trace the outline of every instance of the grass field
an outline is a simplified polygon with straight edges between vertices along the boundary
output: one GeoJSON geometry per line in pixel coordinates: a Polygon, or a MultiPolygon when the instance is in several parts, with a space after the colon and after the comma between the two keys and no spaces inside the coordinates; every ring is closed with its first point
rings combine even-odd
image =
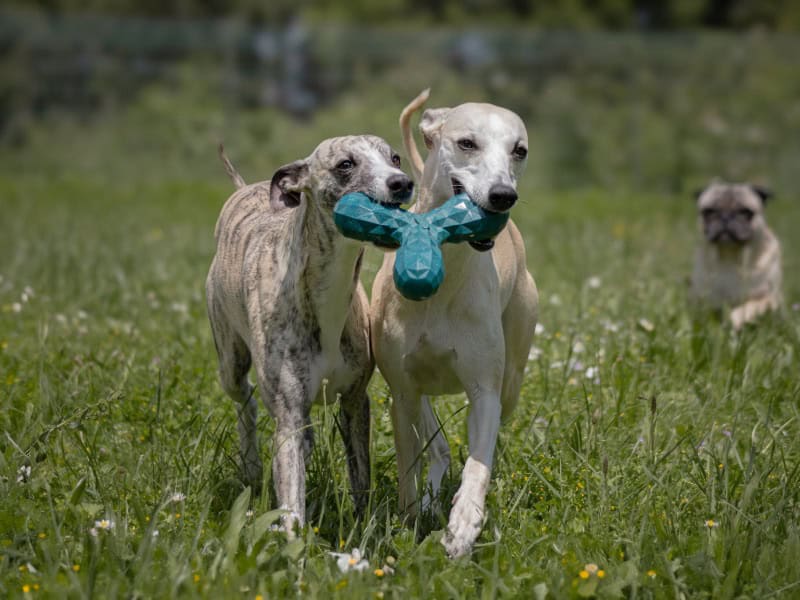
{"type": "MultiPolygon", "coordinates": [[[[373,489],[367,522],[354,522],[334,405],[314,410],[317,444],[309,468],[307,529],[291,544],[270,527],[276,519],[268,494],[253,499],[237,480],[235,409],[219,387],[202,286],[213,251],[213,225],[230,187],[210,145],[199,152],[212,169],[199,178],[153,172],[120,180],[93,174],[91,163],[71,170],[70,159],[37,173],[35,155],[10,156],[0,172],[0,430],[0,596],[68,598],[268,598],[284,596],[362,598],[578,598],[800,598],[800,310],[799,238],[800,204],[781,195],[767,213],[784,246],[787,311],[737,335],[711,319],[693,329],[684,303],[695,230],[691,199],[614,190],[543,191],[529,171],[514,216],[525,236],[530,268],[540,289],[542,330],[536,337],[518,411],[502,429],[485,525],[472,557],[451,563],[440,546],[444,517],[431,515],[416,532],[400,527],[396,509],[397,487],[386,384],[376,374],[371,385],[373,489]],[[357,549],[370,564],[363,572],[341,573],[331,552],[357,549]]],[[[447,491],[453,494],[467,452],[463,396],[435,403],[455,453],[447,491]]],[[[363,277],[368,288],[381,255],[371,249],[363,277]]],[[[262,448],[268,458],[271,423],[262,410],[262,448]]],[[[273,146],[269,152],[283,163],[298,157],[273,146]]],[[[387,135],[396,142],[392,119],[386,119],[387,135]]]]}

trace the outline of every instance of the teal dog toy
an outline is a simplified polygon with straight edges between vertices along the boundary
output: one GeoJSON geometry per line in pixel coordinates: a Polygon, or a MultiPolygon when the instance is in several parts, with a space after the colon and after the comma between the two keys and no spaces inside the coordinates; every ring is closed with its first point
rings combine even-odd
{"type": "Polygon", "coordinates": [[[351,193],[341,197],[334,210],[334,222],[342,234],[353,239],[372,242],[385,247],[398,248],[395,260],[393,278],[396,286],[403,296],[412,300],[422,300],[434,295],[444,278],[444,269],[440,247],[442,243],[480,242],[496,236],[505,226],[509,217],[508,213],[495,213],[487,211],[472,202],[466,194],[459,194],[451,198],[441,206],[429,212],[420,214],[412,213],[398,207],[389,207],[376,203],[363,193],[351,193]]]}

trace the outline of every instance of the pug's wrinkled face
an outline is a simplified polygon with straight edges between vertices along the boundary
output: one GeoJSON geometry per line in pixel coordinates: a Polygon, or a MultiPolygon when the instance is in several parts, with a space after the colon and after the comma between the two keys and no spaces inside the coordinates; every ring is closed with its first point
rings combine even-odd
{"type": "Polygon", "coordinates": [[[771,194],[764,188],[749,184],[731,184],[715,182],[698,194],[697,203],[700,223],[705,240],[714,244],[733,244],[744,245],[751,241],[765,226],[763,214],[764,204],[771,194]]]}

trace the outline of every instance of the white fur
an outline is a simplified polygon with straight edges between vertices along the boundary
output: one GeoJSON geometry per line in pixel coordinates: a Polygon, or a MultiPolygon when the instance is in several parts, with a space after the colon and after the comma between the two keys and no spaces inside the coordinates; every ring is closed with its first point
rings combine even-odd
{"type": "MultiPolygon", "coordinates": [[[[537,318],[538,296],[534,281],[527,271],[524,244],[515,224],[510,220],[491,251],[480,253],[466,244],[447,245],[442,249],[446,276],[436,295],[423,302],[408,301],[397,292],[392,280],[394,253],[387,253],[372,289],[371,331],[375,360],[391,389],[393,400],[391,410],[398,463],[400,507],[408,517],[416,516],[421,501],[421,450],[427,442],[431,460],[427,483],[435,500],[450,460],[450,450],[429,404],[428,396],[466,391],[471,406],[468,420],[469,456],[462,475],[462,483],[455,497],[443,543],[451,558],[467,554],[479,534],[485,514],[485,502],[501,417],[508,416],[516,404],[537,318]]],[[[427,110],[422,118],[421,128],[430,152],[424,165],[414,164],[415,149],[409,151],[415,172],[422,172],[421,194],[413,210],[423,213],[440,205],[454,194],[450,178],[457,177],[468,195],[478,204],[488,208],[489,189],[496,183],[514,187],[525,163],[513,151],[527,144],[527,134],[520,118],[510,111],[488,104],[464,104],[452,109],[427,110]],[[463,151],[457,142],[468,137],[476,143],[475,151],[463,151]]],[[[400,126],[407,127],[409,110],[421,105],[420,97],[405,110],[400,126]]]]}

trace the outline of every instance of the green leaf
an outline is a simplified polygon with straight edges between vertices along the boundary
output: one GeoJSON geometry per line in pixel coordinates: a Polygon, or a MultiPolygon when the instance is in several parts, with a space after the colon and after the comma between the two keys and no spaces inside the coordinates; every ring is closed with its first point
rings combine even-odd
{"type": "Polygon", "coordinates": [[[78,482],[74,488],[70,496],[69,502],[72,506],[76,506],[80,501],[84,493],[86,486],[87,481],[87,477],[83,476],[78,482]]]}
{"type": "Polygon", "coordinates": [[[305,541],[301,538],[297,538],[287,543],[282,552],[286,557],[293,561],[297,560],[303,552],[305,547],[305,541]]]}

